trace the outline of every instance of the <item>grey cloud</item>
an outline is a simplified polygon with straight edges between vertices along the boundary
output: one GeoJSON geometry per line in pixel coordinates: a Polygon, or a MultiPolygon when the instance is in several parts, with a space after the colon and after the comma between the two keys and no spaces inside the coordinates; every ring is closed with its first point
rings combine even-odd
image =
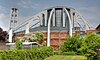
{"type": "Polygon", "coordinates": [[[0,15],[0,27],[4,28],[2,29],[4,30],[8,30],[9,24],[9,17],[6,15],[2,13],[0,15]]]}
{"type": "Polygon", "coordinates": [[[17,3],[17,5],[22,7],[25,8],[36,8],[36,6],[40,5],[38,4],[33,3],[31,0],[21,0],[21,2],[19,3],[17,3]]]}

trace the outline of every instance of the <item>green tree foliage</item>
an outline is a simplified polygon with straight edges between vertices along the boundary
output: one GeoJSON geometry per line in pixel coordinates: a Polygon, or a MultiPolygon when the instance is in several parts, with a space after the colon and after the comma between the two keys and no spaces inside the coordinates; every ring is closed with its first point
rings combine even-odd
{"type": "Polygon", "coordinates": [[[42,33],[37,33],[35,34],[37,39],[37,40],[42,41],[44,41],[44,34],[42,33]]]}
{"type": "Polygon", "coordinates": [[[26,41],[30,42],[28,41],[33,41],[34,42],[39,41],[43,42],[44,40],[44,34],[42,33],[34,33],[36,34],[29,33],[31,34],[27,34],[20,39],[21,40],[24,42],[26,41]]]}
{"type": "Polygon", "coordinates": [[[96,48],[97,50],[100,46],[100,36],[98,36],[93,33],[91,34],[86,36],[82,38],[81,38],[77,36],[72,37],[68,38],[64,44],[61,49],[63,53],[64,52],[69,52],[70,51],[75,52],[80,55],[86,55],[88,57],[93,57],[97,55],[95,51],[96,51],[96,48]]]}
{"type": "Polygon", "coordinates": [[[16,42],[16,49],[22,49],[22,41],[18,40],[16,42]]]}
{"type": "Polygon", "coordinates": [[[98,36],[93,33],[92,34],[85,36],[82,40],[82,42],[80,46],[81,46],[78,50],[79,55],[80,54],[84,54],[88,57],[91,57],[91,59],[98,54],[96,52],[95,53],[96,49],[100,49],[99,46],[100,48],[100,36],[98,36]]]}
{"type": "Polygon", "coordinates": [[[74,37],[69,37],[64,44],[61,49],[63,52],[67,52],[72,51],[73,52],[77,52],[77,51],[80,47],[80,40],[82,39],[77,36],[72,36],[74,37]]]}
{"type": "Polygon", "coordinates": [[[44,40],[44,34],[42,33],[36,33],[35,35],[36,39],[39,43],[44,45],[44,42],[43,44],[44,40]]]}
{"type": "Polygon", "coordinates": [[[25,34],[20,40],[24,42],[28,42],[32,41],[36,39],[35,36],[36,35],[29,33],[31,34],[25,34]]]}

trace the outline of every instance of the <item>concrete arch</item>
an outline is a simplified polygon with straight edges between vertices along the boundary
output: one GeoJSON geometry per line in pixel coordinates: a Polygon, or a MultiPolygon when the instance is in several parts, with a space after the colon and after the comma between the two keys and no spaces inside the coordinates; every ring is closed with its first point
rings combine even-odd
{"type": "Polygon", "coordinates": [[[63,8],[68,16],[69,24],[69,36],[72,36],[72,27],[70,15],[68,11],[67,12],[66,8],[63,8]]]}
{"type": "Polygon", "coordinates": [[[47,42],[47,46],[50,46],[50,29],[51,23],[50,25],[51,21],[51,18],[53,14],[54,10],[54,8],[53,8],[50,14],[48,22],[48,33],[47,42]]]}
{"type": "MultiPolygon", "coordinates": [[[[51,18],[54,12],[55,8],[53,8],[50,13],[49,19],[48,22],[48,33],[47,42],[47,46],[50,46],[50,30],[51,22],[51,18]]],[[[67,15],[68,15],[69,25],[69,36],[72,36],[72,28],[70,15],[66,9],[67,8],[63,8],[67,15]]]]}

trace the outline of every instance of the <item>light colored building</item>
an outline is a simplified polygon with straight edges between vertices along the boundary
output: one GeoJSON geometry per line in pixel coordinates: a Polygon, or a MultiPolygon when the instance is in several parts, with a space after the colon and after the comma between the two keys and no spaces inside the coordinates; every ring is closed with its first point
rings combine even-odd
{"type": "Polygon", "coordinates": [[[23,34],[26,34],[32,32],[32,33],[35,32],[33,33],[38,32],[43,32],[45,36],[45,41],[46,39],[47,46],[51,46],[56,47],[58,48],[65,40],[67,38],[70,36],[74,35],[76,33],[81,34],[79,33],[84,34],[85,32],[86,30],[90,28],[90,24],[89,26],[88,22],[86,22],[82,15],[76,10],[74,8],[62,6],[58,6],[54,7],[46,9],[35,15],[30,18],[29,18],[24,22],[23,22],[14,28],[14,32],[17,37],[21,35],[21,32],[23,37],[23,34]],[[23,28],[22,32],[21,30],[22,27],[26,27],[27,28],[23,28]],[[84,33],[80,33],[83,32],[84,32],[84,33]]]}

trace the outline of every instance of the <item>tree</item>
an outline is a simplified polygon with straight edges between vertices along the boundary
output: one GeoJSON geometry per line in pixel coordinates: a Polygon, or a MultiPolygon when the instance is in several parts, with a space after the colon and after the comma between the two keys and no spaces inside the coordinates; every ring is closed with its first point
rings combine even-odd
{"type": "Polygon", "coordinates": [[[28,42],[32,41],[36,39],[34,34],[33,34],[29,33],[31,34],[26,34],[19,40],[22,40],[24,42],[28,42]]]}
{"type": "Polygon", "coordinates": [[[100,49],[100,36],[95,35],[97,34],[92,33],[92,34],[85,36],[82,40],[82,42],[80,46],[82,46],[78,49],[78,53],[86,55],[88,57],[95,58],[93,57],[97,55],[96,50],[96,49],[100,49]]]}
{"type": "Polygon", "coordinates": [[[38,40],[41,41],[39,40],[43,41],[44,39],[44,34],[42,33],[37,33],[35,34],[37,38],[37,40],[38,40]]]}
{"type": "Polygon", "coordinates": [[[20,40],[24,41],[23,42],[27,41],[31,41],[35,42],[40,41],[38,42],[43,43],[44,39],[44,34],[42,33],[37,33],[33,34],[31,33],[29,34],[25,34],[25,36],[23,36],[20,40]]]}
{"type": "Polygon", "coordinates": [[[5,41],[7,36],[7,32],[5,30],[4,32],[2,28],[0,28],[0,41],[4,42],[5,41]]]}
{"type": "Polygon", "coordinates": [[[16,49],[22,49],[22,41],[18,40],[16,42],[16,49]]]}
{"type": "Polygon", "coordinates": [[[62,52],[78,52],[76,51],[80,48],[81,40],[80,42],[81,38],[78,36],[72,36],[74,37],[69,37],[61,48],[62,52]]]}
{"type": "Polygon", "coordinates": [[[100,50],[100,36],[97,36],[97,35],[93,33],[89,35],[84,36],[86,37],[81,38],[77,36],[72,37],[68,38],[62,47],[61,51],[62,49],[62,52],[75,52],[79,55],[84,55],[90,58],[93,58],[97,55],[96,50],[97,49],[99,48],[100,50]]]}
{"type": "Polygon", "coordinates": [[[44,40],[44,34],[42,33],[36,33],[35,36],[36,36],[36,40],[40,42],[42,44],[44,40]]]}

